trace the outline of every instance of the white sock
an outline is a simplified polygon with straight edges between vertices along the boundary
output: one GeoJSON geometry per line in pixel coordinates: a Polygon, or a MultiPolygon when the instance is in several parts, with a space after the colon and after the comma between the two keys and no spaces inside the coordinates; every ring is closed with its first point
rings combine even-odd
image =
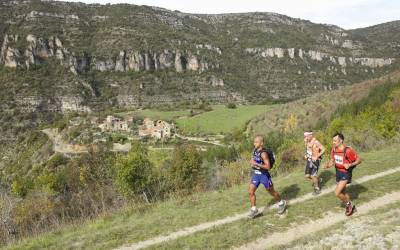
{"type": "Polygon", "coordinates": [[[252,206],[251,209],[253,211],[255,211],[257,209],[256,206],[252,206]]]}

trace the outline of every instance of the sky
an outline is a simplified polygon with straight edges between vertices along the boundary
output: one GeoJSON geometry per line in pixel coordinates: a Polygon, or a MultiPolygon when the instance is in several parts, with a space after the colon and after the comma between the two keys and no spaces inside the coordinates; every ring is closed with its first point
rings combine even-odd
{"type": "Polygon", "coordinates": [[[273,12],[290,16],[291,17],[309,20],[315,23],[333,24],[346,29],[360,28],[400,19],[400,0],[67,0],[70,2],[76,2],[109,4],[126,3],[140,5],[156,6],[188,13],[214,14],[225,13],[252,12],[256,11],[261,12],[273,12]]]}

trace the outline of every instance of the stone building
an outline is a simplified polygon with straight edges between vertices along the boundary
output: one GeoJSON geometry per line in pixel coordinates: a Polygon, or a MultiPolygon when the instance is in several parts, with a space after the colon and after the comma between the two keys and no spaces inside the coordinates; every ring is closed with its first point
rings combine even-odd
{"type": "Polygon", "coordinates": [[[106,131],[120,131],[129,132],[131,131],[128,125],[128,122],[116,117],[109,115],[103,123],[99,125],[99,126],[103,132],[106,131]]]}
{"type": "Polygon", "coordinates": [[[159,139],[166,138],[170,138],[172,135],[172,131],[174,127],[174,125],[161,120],[154,121],[148,118],[145,118],[142,126],[139,127],[139,135],[140,137],[144,137],[148,136],[159,139]]]}

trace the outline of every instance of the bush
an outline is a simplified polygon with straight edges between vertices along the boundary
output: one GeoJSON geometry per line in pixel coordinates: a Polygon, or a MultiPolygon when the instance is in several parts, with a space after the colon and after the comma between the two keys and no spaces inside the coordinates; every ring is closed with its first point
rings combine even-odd
{"type": "Polygon", "coordinates": [[[43,174],[38,177],[35,181],[36,186],[45,190],[49,193],[53,195],[58,195],[62,193],[65,190],[66,186],[66,179],[64,171],[60,171],[56,173],[52,173],[46,170],[43,174]]]}
{"type": "Polygon", "coordinates": [[[111,141],[114,143],[118,143],[123,144],[128,141],[128,140],[127,136],[120,134],[112,134],[111,137],[111,141]]]}
{"type": "Polygon", "coordinates": [[[228,103],[226,106],[227,108],[232,109],[236,109],[237,107],[235,103],[228,103]]]}
{"type": "Polygon", "coordinates": [[[48,168],[53,169],[51,168],[56,168],[58,166],[62,165],[67,164],[68,160],[68,159],[64,157],[61,153],[57,153],[51,157],[47,162],[46,164],[48,168]]]}
{"type": "Polygon", "coordinates": [[[150,194],[150,190],[152,170],[152,165],[148,158],[146,153],[139,143],[133,143],[132,147],[130,151],[127,156],[119,156],[116,161],[116,184],[121,194],[128,198],[135,198],[136,196],[140,196],[147,201],[149,201],[148,196],[150,194]]]}
{"type": "Polygon", "coordinates": [[[33,185],[32,181],[24,178],[18,178],[14,179],[11,185],[11,189],[14,194],[20,197],[25,197],[30,189],[34,186],[33,185]]]}
{"type": "Polygon", "coordinates": [[[240,184],[249,179],[250,171],[250,167],[249,163],[245,160],[240,160],[233,162],[225,162],[220,166],[216,170],[211,177],[209,185],[211,189],[218,189],[235,186],[240,184]]]}
{"type": "Polygon", "coordinates": [[[238,154],[238,153],[234,147],[229,147],[223,146],[225,147],[219,146],[214,146],[210,148],[205,152],[201,156],[209,162],[218,162],[223,161],[232,162],[236,160],[237,160],[238,154]]]}
{"type": "Polygon", "coordinates": [[[202,159],[195,146],[193,145],[180,145],[174,149],[173,157],[171,162],[172,166],[169,170],[169,175],[172,186],[173,189],[178,190],[191,191],[197,187],[202,184],[202,177],[205,177],[201,167],[202,163],[202,159]]]}
{"type": "Polygon", "coordinates": [[[13,212],[13,215],[15,223],[18,227],[18,231],[21,235],[25,235],[30,232],[34,233],[38,233],[45,228],[56,221],[54,213],[54,204],[45,194],[40,194],[35,196],[30,196],[23,200],[18,205],[13,212]],[[34,227],[31,225],[35,225],[34,227]]]}

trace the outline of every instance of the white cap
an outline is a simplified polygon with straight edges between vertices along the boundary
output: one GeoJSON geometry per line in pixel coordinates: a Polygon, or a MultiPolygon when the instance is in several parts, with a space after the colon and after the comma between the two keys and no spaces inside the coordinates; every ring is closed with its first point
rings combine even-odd
{"type": "Polygon", "coordinates": [[[313,135],[313,133],[311,132],[304,132],[304,136],[306,137],[307,136],[313,135]]]}

